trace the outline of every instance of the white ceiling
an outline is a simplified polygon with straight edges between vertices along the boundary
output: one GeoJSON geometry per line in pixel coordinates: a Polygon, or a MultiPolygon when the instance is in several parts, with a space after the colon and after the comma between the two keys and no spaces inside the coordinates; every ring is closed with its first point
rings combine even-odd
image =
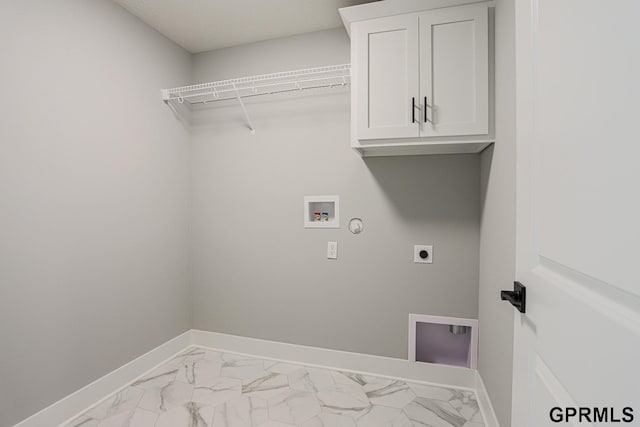
{"type": "Polygon", "coordinates": [[[195,53],[269,39],[338,27],[342,25],[337,8],[371,2],[371,0],[114,0],[143,21],[189,51],[195,53]]]}

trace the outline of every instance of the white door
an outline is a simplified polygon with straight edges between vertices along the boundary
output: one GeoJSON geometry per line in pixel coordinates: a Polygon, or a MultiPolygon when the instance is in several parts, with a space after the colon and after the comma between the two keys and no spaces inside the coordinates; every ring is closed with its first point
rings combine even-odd
{"type": "Polygon", "coordinates": [[[640,202],[640,31],[640,2],[636,0],[516,0],[517,178],[517,279],[527,287],[526,313],[515,315],[513,406],[513,426],[581,425],[640,425],[640,202]],[[615,419],[628,420],[634,418],[633,424],[616,423],[615,419]]]}
{"type": "Polygon", "coordinates": [[[479,135],[488,134],[488,7],[483,5],[479,6],[457,7],[425,12],[419,15],[420,37],[420,74],[421,136],[426,137],[436,136],[479,135]]]}
{"type": "Polygon", "coordinates": [[[419,121],[418,98],[419,94],[418,63],[418,19],[416,15],[403,15],[354,23],[352,27],[352,58],[356,58],[352,66],[357,83],[356,88],[356,135],[359,140],[374,139],[419,137],[419,121]]]}

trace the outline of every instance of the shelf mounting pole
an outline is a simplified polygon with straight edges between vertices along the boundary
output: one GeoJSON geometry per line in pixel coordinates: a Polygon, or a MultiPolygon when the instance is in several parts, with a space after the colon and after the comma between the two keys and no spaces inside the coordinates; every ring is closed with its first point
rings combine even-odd
{"type": "Polygon", "coordinates": [[[246,121],[247,119],[247,124],[250,130],[252,135],[255,135],[255,129],[251,121],[243,101],[237,88],[234,82],[232,85],[236,93],[236,97],[245,115],[246,121]]]}

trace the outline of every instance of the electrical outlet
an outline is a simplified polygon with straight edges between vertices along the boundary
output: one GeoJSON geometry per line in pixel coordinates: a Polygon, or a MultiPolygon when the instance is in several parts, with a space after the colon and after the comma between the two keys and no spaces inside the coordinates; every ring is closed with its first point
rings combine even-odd
{"type": "Polygon", "coordinates": [[[337,242],[328,242],[327,251],[327,258],[330,259],[337,259],[337,242]]]}
{"type": "Polygon", "coordinates": [[[414,245],[414,263],[422,263],[433,264],[433,245],[414,245]]]}

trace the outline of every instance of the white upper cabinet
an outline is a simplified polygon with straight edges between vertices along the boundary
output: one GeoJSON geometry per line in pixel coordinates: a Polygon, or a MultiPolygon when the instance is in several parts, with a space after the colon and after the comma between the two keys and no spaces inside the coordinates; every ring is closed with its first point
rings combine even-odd
{"type": "Polygon", "coordinates": [[[434,136],[488,135],[488,21],[487,8],[483,6],[451,8],[419,14],[420,52],[420,97],[427,114],[422,116],[421,136],[429,137],[434,136]]]}
{"type": "Polygon", "coordinates": [[[490,119],[488,5],[466,5],[358,21],[351,24],[352,88],[352,146],[366,156],[414,154],[467,153],[480,151],[493,141],[490,119]]]}
{"type": "Polygon", "coordinates": [[[420,132],[419,124],[416,118],[415,104],[419,91],[419,54],[418,17],[413,14],[366,21],[358,24],[358,32],[354,32],[354,45],[358,47],[352,53],[357,55],[357,62],[362,65],[356,69],[358,85],[353,87],[357,95],[358,115],[355,117],[358,137],[364,139],[418,137],[420,132]]]}

